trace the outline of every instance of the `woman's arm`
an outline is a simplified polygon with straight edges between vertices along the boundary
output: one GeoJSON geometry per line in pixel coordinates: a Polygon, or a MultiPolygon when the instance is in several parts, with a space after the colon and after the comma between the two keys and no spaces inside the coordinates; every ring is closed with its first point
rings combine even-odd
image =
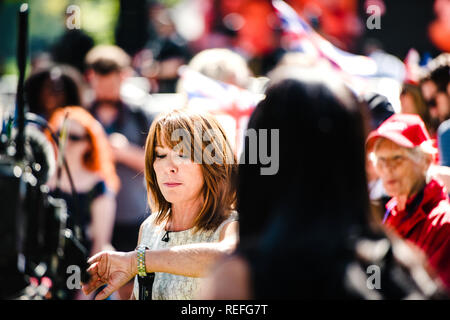
{"type": "Polygon", "coordinates": [[[91,205],[91,218],[90,231],[92,235],[92,243],[91,256],[103,250],[112,249],[111,242],[115,218],[116,203],[115,198],[112,194],[108,193],[95,198],[91,205]]]}
{"type": "Polygon", "coordinates": [[[217,262],[226,255],[230,254],[234,251],[238,241],[238,221],[233,221],[224,226],[221,232],[219,243],[203,243],[175,246],[167,249],[151,250],[146,251],[145,261],[147,272],[162,272],[191,277],[202,277],[206,276],[213,266],[217,262]]]}
{"type": "Polygon", "coordinates": [[[145,152],[143,148],[133,144],[129,142],[125,136],[118,133],[114,133],[109,136],[109,140],[111,145],[114,158],[116,163],[120,163],[134,170],[139,173],[144,171],[145,166],[145,152]]]}
{"type": "MultiPolygon", "coordinates": [[[[219,243],[202,243],[176,246],[171,248],[158,250],[147,250],[145,258],[147,272],[162,272],[193,277],[202,277],[206,275],[216,263],[228,254],[233,253],[238,241],[238,222],[234,221],[224,226],[219,239],[219,243]]],[[[117,252],[101,252],[93,257],[88,261],[91,265],[88,270],[91,274],[91,278],[89,283],[83,286],[83,291],[88,294],[104,284],[109,285],[96,296],[96,299],[105,299],[137,274],[137,261],[136,252],[129,252],[125,253],[117,252]]]]}

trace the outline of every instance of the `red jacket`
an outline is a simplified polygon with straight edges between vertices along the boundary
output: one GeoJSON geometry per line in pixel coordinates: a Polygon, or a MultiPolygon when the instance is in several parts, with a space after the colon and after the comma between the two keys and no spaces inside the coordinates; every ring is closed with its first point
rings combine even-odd
{"type": "Polygon", "coordinates": [[[446,189],[437,180],[432,180],[422,191],[407,201],[406,208],[402,211],[398,211],[397,206],[397,202],[395,198],[392,199],[386,204],[387,210],[385,221],[386,225],[393,228],[400,236],[412,242],[423,250],[427,256],[430,264],[437,272],[449,292],[450,290],[450,204],[446,189]]]}

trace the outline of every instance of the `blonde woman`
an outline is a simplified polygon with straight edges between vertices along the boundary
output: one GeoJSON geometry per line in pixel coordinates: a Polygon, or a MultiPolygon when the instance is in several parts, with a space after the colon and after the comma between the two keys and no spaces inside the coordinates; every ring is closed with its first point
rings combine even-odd
{"type": "Polygon", "coordinates": [[[236,161],[223,129],[214,117],[205,114],[177,110],[160,115],[152,124],[146,141],[145,174],[149,202],[153,213],[141,226],[138,239],[138,248],[132,252],[102,252],[94,256],[88,262],[92,265],[88,269],[92,276],[90,282],[82,287],[86,295],[102,285],[108,284],[95,298],[103,300],[135,276],[135,289],[130,299],[142,299],[142,293],[139,288],[137,275],[144,277],[147,273],[155,273],[151,299],[193,299],[196,295],[201,280],[217,261],[234,250],[238,240],[238,227],[237,216],[234,210],[236,193],[233,181],[236,171],[236,161]]]}

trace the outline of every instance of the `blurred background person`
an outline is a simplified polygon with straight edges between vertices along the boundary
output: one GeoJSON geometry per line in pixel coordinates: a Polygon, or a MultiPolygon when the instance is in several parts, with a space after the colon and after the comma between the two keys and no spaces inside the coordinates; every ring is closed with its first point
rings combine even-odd
{"type": "Polygon", "coordinates": [[[68,224],[72,229],[76,226],[80,227],[82,243],[88,251],[90,256],[103,250],[112,250],[111,241],[115,217],[116,203],[115,196],[119,189],[120,182],[116,173],[108,140],[106,135],[100,123],[94,119],[90,113],[81,107],[67,107],[56,110],[49,120],[49,124],[53,131],[58,133],[61,143],[67,136],[63,155],[67,162],[75,189],[72,189],[67,171],[63,167],[60,176],[57,172],[49,183],[52,196],[64,199],[67,204],[69,216],[68,224]],[[62,126],[67,113],[66,129],[62,126]]]}
{"type": "Polygon", "coordinates": [[[208,77],[222,82],[234,85],[240,88],[246,88],[250,85],[252,74],[245,59],[237,53],[229,49],[221,48],[205,49],[197,54],[189,61],[188,67],[203,74],[208,77]]]}
{"type": "Polygon", "coordinates": [[[431,119],[432,129],[433,134],[437,133],[437,129],[441,123],[450,118],[450,54],[446,53],[443,53],[428,63],[426,67],[427,73],[420,81],[422,94],[428,107],[431,119]]]}
{"type": "MultiPolygon", "coordinates": [[[[424,270],[419,257],[412,253],[408,246],[373,230],[369,218],[369,202],[365,172],[365,153],[364,146],[366,133],[364,109],[346,87],[330,73],[325,79],[321,73],[286,67],[277,71],[263,101],[259,103],[249,122],[248,130],[279,129],[279,171],[274,175],[261,175],[260,169],[265,167],[260,161],[256,164],[240,164],[238,180],[238,209],[240,220],[240,241],[236,255],[219,265],[205,285],[201,298],[227,299],[403,299],[428,297],[440,292],[439,287],[427,273],[421,273],[426,277],[418,279],[411,275],[418,270],[424,270]],[[370,265],[378,268],[381,286],[370,289],[367,269],[370,265]]],[[[247,138],[245,149],[251,148],[251,140],[247,138]]]]}
{"type": "Polygon", "coordinates": [[[432,129],[430,121],[430,114],[426,103],[423,97],[419,86],[411,83],[404,83],[400,95],[401,113],[415,114],[419,115],[424,122],[429,133],[432,129]]]}
{"type": "Polygon", "coordinates": [[[70,65],[75,68],[81,73],[84,73],[85,69],[85,56],[94,46],[94,39],[81,29],[81,17],[77,17],[75,12],[70,13],[66,11],[64,14],[64,24],[65,28],[63,33],[50,48],[50,54],[53,61],[57,63],[70,65]]]}
{"type": "Polygon", "coordinates": [[[84,84],[82,76],[76,69],[66,65],[52,65],[41,69],[37,69],[27,80],[25,84],[25,98],[28,105],[28,111],[39,115],[48,120],[53,112],[57,109],[67,106],[76,105],[83,105],[84,99],[84,84]]]}
{"type": "Polygon", "coordinates": [[[72,219],[72,224],[76,219],[81,225],[83,234],[84,244],[89,251],[90,255],[110,247],[115,214],[115,194],[119,191],[120,180],[116,173],[108,140],[101,125],[84,109],[80,107],[66,107],[56,111],[49,120],[49,124],[53,131],[61,134],[65,115],[68,114],[67,127],[67,140],[64,153],[73,181],[77,195],[77,199],[73,199],[69,178],[66,170],[62,170],[60,179],[55,175],[52,180],[51,184],[54,194],[66,200],[72,219]],[[78,215],[75,220],[74,215],[78,215]]]}
{"type": "Polygon", "coordinates": [[[186,40],[178,33],[170,12],[166,6],[157,1],[149,4],[148,11],[149,21],[154,32],[147,43],[145,48],[134,57],[134,64],[141,74],[150,81],[152,93],[175,93],[176,89],[176,84],[179,78],[178,68],[183,65],[188,63],[192,56],[191,50],[186,40]]]}
{"type": "MultiPolygon", "coordinates": [[[[95,95],[94,101],[88,109],[103,126],[109,136],[109,140],[113,150],[113,156],[116,166],[117,173],[122,183],[122,187],[117,195],[117,209],[112,244],[119,251],[130,251],[136,247],[136,235],[139,231],[139,227],[149,212],[146,201],[146,193],[143,176],[145,154],[143,148],[148,130],[152,121],[153,117],[143,106],[128,103],[121,97],[121,87],[125,79],[132,73],[129,56],[117,46],[103,45],[93,48],[87,55],[86,59],[87,69],[87,77],[95,95]]],[[[119,293],[123,299],[127,299],[131,296],[132,281],[128,286],[124,286],[119,293]]]]}
{"type": "Polygon", "coordinates": [[[440,181],[433,179],[427,174],[437,151],[434,147],[424,124],[418,115],[398,114],[389,118],[376,130],[371,133],[367,140],[367,151],[371,153],[375,168],[383,183],[385,189],[389,195],[393,197],[386,206],[387,211],[382,222],[401,236],[421,248],[428,258],[430,264],[438,274],[450,293],[450,205],[447,191],[440,181]]]}

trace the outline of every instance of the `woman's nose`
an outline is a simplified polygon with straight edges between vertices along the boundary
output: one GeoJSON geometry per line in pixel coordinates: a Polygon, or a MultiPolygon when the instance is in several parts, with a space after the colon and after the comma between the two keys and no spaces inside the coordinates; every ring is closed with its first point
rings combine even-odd
{"type": "Polygon", "coordinates": [[[169,172],[172,173],[176,173],[176,168],[174,167],[169,167],[169,172]]]}
{"type": "Polygon", "coordinates": [[[174,157],[170,156],[168,157],[167,170],[171,173],[176,173],[178,170],[178,168],[175,160],[174,157]]]}

